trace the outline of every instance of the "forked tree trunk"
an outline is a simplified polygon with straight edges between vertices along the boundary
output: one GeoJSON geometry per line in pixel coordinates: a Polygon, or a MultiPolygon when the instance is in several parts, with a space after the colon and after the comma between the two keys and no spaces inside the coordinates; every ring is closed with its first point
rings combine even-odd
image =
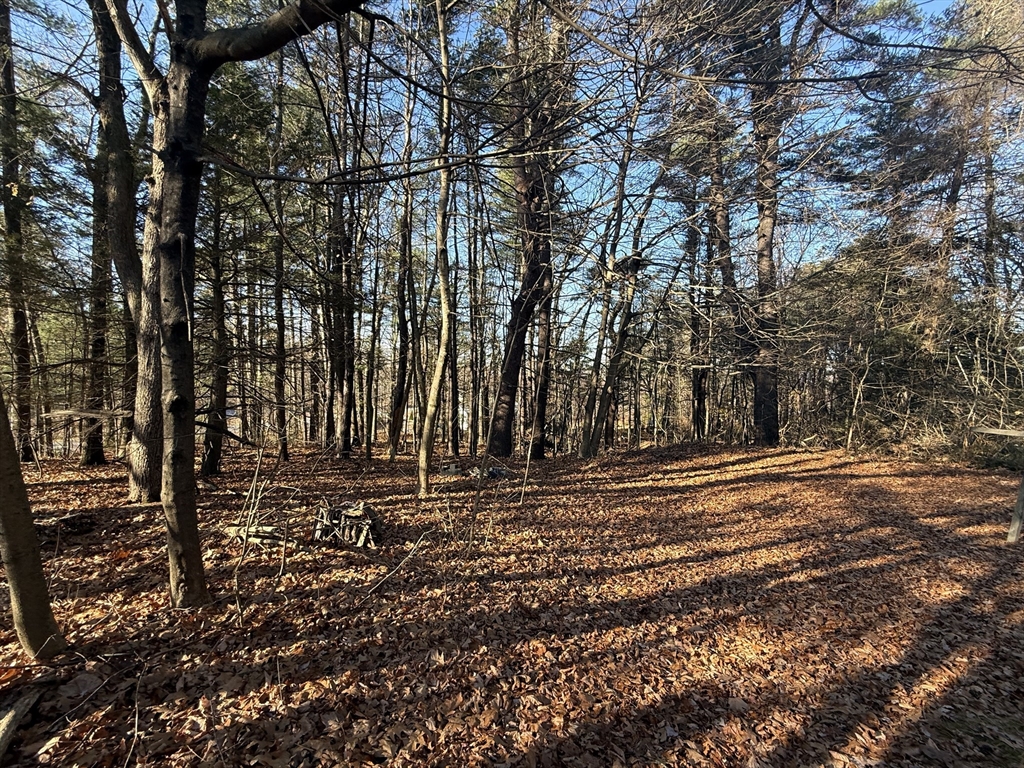
{"type": "Polygon", "coordinates": [[[532,323],[535,309],[542,298],[542,287],[546,282],[544,276],[550,268],[550,241],[529,222],[534,219],[528,202],[520,202],[521,219],[527,222],[523,237],[526,262],[519,291],[512,303],[510,318],[507,327],[498,392],[491,419],[490,436],[488,451],[494,457],[512,456],[515,430],[515,407],[526,349],[527,333],[532,323]]]}
{"type": "Polygon", "coordinates": [[[37,538],[25,485],[21,473],[17,448],[13,439],[6,404],[0,391],[0,499],[0,550],[10,593],[14,627],[24,650],[35,659],[49,659],[63,651],[67,644],[53,616],[37,538]]]}
{"type": "MultiPolygon", "coordinates": [[[[112,18],[102,0],[90,0],[97,45],[100,84],[98,102],[101,129],[107,154],[106,167],[107,238],[112,259],[123,287],[134,326],[132,336],[133,346],[132,375],[127,381],[132,413],[126,455],[128,466],[129,499],[145,503],[159,500],[162,444],[161,437],[159,334],[157,313],[159,304],[158,287],[153,270],[144,270],[136,240],[136,180],[135,161],[124,112],[122,97],[121,42],[112,18]]],[[[158,210],[152,205],[147,209],[146,238],[152,238],[158,210]]]]}
{"type": "Polygon", "coordinates": [[[209,81],[219,66],[227,62],[259,59],[270,54],[296,38],[361,4],[352,0],[329,0],[320,4],[294,3],[276,12],[257,26],[208,32],[206,28],[206,0],[177,0],[175,28],[167,33],[173,38],[166,75],[160,71],[132,24],[125,0],[105,0],[118,33],[147,92],[153,115],[153,161],[149,219],[142,263],[158,275],[161,354],[164,451],[161,496],[166,521],[172,605],[183,607],[208,602],[198,527],[194,471],[195,435],[195,382],[192,316],[195,276],[195,228],[201,185],[201,155],[209,81]]]}

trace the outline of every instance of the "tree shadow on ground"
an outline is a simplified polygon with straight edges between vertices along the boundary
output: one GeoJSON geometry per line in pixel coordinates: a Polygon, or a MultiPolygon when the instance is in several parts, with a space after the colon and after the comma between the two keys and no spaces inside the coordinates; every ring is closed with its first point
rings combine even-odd
{"type": "MultiPolygon", "coordinates": [[[[551,515],[552,498],[571,503],[575,489],[563,479],[582,469],[567,462],[522,507],[492,506],[493,538],[470,549],[444,531],[446,511],[439,506],[427,544],[407,563],[414,531],[430,529],[422,516],[409,523],[407,537],[360,564],[335,552],[294,558],[290,577],[272,590],[279,568],[274,556],[252,557],[244,574],[252,601],[235,617],[226,605],[182,614],[176,632],[146,642],[141,630],[126,640],[123,627],[99,627],[82,655],[134,659],[102,691],[76,708],[75,723],[88,723],[107,712],[138,713],[143,734],[134,754],[157,758],[181,751],[190,732],[197,758],[230,766],[281,753],[294,764],[451,764],[453,754],[472,755],[482,764],[601,765],[801,765],[870,758],[888,765],[1007,765],[1014,753],[1009,719],[1020,714],[1021,640],[1020,552],[988,543],[976,530],[990,523],[992,510],[960,501],[907,511],[908,498],[879,485],[877,473],[852,460],[833,472],[815,470],[797,453],[765,452],[764,457],[810,466],[775,477],[744,452],[751,474],[716,478],[708,466],[646,466],[641,462],[599,483],[578,511],[551,515]],[[636,507],[636,494],[617,485],[657,471],[676,476],[703,472],[692,487],[652,490],[660,504],[636,507]],[[798,484],[826,488],[818,496],[796,498],[798,484]]],[[[213,560],[209,575],[222,594],[233,589],[231,557],[213,560]]],[[[127,591],[148,573],[143,562],[118,572],[118,590],[127,591]]],[[[118,750],[118,764],[126,762],[130,738],[118,750]]],[[[78,759],[93,747],[84,737],[78,759]]]]}

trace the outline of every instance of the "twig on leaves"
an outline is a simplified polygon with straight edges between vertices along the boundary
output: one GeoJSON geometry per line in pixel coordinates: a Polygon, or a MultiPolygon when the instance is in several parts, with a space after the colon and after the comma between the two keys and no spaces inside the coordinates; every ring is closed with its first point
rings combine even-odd
{"type": "Polygon", "coordinates": [[[249,538],[249,533],[266,484],[257,491],[264,452],[262,446],[258,452],[256,466],[250,486],[246,496],[242,514],[239,518],[240,524],[244,515],[244,533],[241,552],[233,570],[234,595],[236,604],[239,626],[242,625],[243,608],[240,597],[239,570],[248,550],[249,538]]]}
{"type": "Polygon", "coordinates": [[[87,704],[91,700],[95,697],[98,692],[105,687],[110,680],[135,666],[135,664],[131,664],[121,669],[116,670],[109,675],[98,685],[84,697],[82,701],[59,717],[49,726],[48,730],[52,731],[56,729],[58,725],[62,720],[66,720],[70,724],[72,715],[87,704]]]}
{"type": "Polygon", "coordinates": [[[367,592],[356,604],[358,606],[363,604],[376,590],[401,569],[404,565],[415,553],[424,539],[428,534],[433,532],[432,529],[421,534],[417,541],[411,549],[395,568],[383,577],[370,588],[367,592]]]}
{"type": "Polygon", "coordinates": [[[148,669],[148,665],[144,664],[142,670],[137,678],[134,699],[134,713],[133,736],[128,752],[124,766],[128,768],[135,748],[138,741],[139,733],[140,710],[139,701],[139,695],[142,679],[148,669]]]}

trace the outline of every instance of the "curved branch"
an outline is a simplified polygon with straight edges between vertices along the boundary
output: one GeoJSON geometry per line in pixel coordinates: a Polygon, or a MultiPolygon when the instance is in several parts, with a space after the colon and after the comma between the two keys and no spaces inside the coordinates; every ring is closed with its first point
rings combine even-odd
{"type": "Polygon", "coordinates": [[[257,60],[279,49],[288,43],[311,32],[326,23],[339,19],[343,14],[360,10],[364,0],[297,0],[272,15],[259,24],[251,26],[216,30],[190,43],[194,55],[200,64],[213,69],[229,62],[257,60]]]}
{"type": "Polygon", "coordinates": [[[105,0],[108,11],[127,54],[142,82],[151,104],[159,103],[159,91],[163,83],[163,74],[157,66],[150,52],[143,43],[134,25],[130,20],[125,0],[105,0]]]}

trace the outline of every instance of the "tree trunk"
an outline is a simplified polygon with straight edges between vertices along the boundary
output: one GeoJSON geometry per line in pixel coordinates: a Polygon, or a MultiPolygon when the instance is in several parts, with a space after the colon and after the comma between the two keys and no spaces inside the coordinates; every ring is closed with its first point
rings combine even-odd
{"type": "Polygon", "coordinates": [[[556,152],[560,144],[560,116],[565,108],[561,98],[570,90],[566,46],[567,29],[561,21],[537,16],[524,20],[517,10],[510,21],[509,50],[518,96],[510,120],[519,150],[511,170],[515,189],[518,227],[521,234],[522,259],[520,287],[512,305],[506,332],[498,390],[491,419],[488,452],[497,458],[512,455],[515,430],[515,407],[526,348],[526,338],[537,307],[547,302],[551,294],[552,222],[557,206],[555,185],[558,163],[556,152]],[[526,69],[526,61],[539,54],[544,65],[539,69],[526,69]],[[526,38],[532,38],[538,50],[530,51],[524,47],[526,38]]]}
{"type": "Polygon", "coordinates": [[[204,112],[209,80],[187,56],[173,56],[162,96],[177,95],[177,105],[165,102],[154,106],[154,146],[165,150],[154,154],[155,199],[161,202],[161,217],[158,243],[144,254],[144,264],[159,263],[160,322],[164,451],[161,496],[166,521],[172,604],[180,608],[209,602],[203,566],[196,508],[195,462],[195,371],[192,338],[192,299],[194,295],[195,257],[195,223],[198,210],[202,164],[199,159],[205,116],[204,112]]]}
{"type": "Polygon", "coordinates": [[[549,267],[544,278],[545,282],[541,289],[544,293],[544,298],[540,303],[538,315],[537,350],[537,381],[535,395],[535,408],[530,445],[530,460],[542,460],[546,458],[547,428],[547,413],[551,376],[552,333],[553,335],[552,321],[553,287],[552,272],[549,267]]]}
{"type": "Polygon", "coordinates": [[[322,433],[322,395],[324,379],[322,359],[323,345],[322,341],[320,315],[319,308],[315,305],[310,308],[312,337],[310,344],[312,350],[308,367],[310,387],[310,410],[308,440],[314,444],[320,441],[322,433]]]}
{"type": "Polygon", "coordinates": [[[364,386],[364,457],[368,460],[372,458],[374,445],[377,436],[376,419],[376,371],[380,332],[383,316],[383,306],[379,300],[381,260],[379,254],[374,260],[374,268],[370,296],[372,300],[370,338],[367,346],[366,361],[366,370],[364,386]]]}
{"type": "Polygon", "coordinates": [[[488,452],[494,457],[507,457],[512,455],[515,423],[515,406],[526,348],[526,337],[533,318],[535,308],[540,301],[545,272],[550,268],[550,244],[547,237],[537,230],[534,216],[529,207],[528,197],[524,195],[520,200],[521,221],[526,222],[523,236],[526,261],[519,291],[512,304],[510,319],[507,326],[502,368],[494,410],[492,414],[488,452]]]}
{"type": "Polygon", "coordinates": [[[104,410],[107,352],[108,299],[110,291],[110,254],[107,233],[107,158],[102,133],[98,139],[98,148],[92,173],[93,195],[93,227],[90,284],[88,367],[84,408],[88,414],[83,422],[84,432],[81,463],[85,466],[105,465],[103,419],[98,412],[104,410]]]}
{"type": "Polygon", "coordinates": [[[124,337],[124,346],[123,357],[125,362],[122,380],[122,388],[119,408],[122,412],[121,425],[121,436],[125,441],[125,446],[130,441],[133,430],[133,418],[138,378],[138,355],[135,322],[132,317],[127,298],[125,297],[122,306],[122,325],[124,337]]]}
{"type": "Polygon", "coordinates": [[[406,189],[406,201],[399,236],[399,263],[397,273],[396,298],[396,320],[398,335],[398,344],[395,352],[396,362],[396,371],[391,402],[388,439],[389,447],[389,460],[394,461],[397,455],[402,437],[410,388],[409,366],[411,351],[409,324],[410,320],[408,308],[408,287],[411,269],[411,189],[406,189]]]}
{"type": "MultiPolygon", "coordinates": [[[[255,433],[253,421],[250,411],[250,400],[255,387],[256,373],[251,344],[247,342],[247,323],[243,321],[249,319],[252,306],[251,293],[251,283],[247,281],[245,290],[243,294],[241,280],[235,280],[233,289],[236,317],[234,339],[235,365],[237,380],[237,410],[240,434],[245,440],[252,440],[255,433]]],[[[248,339],[253,338],[250,331],[248,339]]]]}
{"type": "Polygon", "coordinates": [[[426,398],[426,410],[422,427],[418,456],[418,492],[421,497],[428,495],[431,489],[430,480],[430,469],[433,453],[436,428],[440,407],[441,393],[447,362],[447,355],[450,343],[451,321],[452,310],[448,282],[448,256],[446,247],[438,251],[439,290],[440,296],[440,335],[434,368],[426,398]]]}
{"type": "Polygon", "coordinates": [[[342,262],[341,327],[334,330],[340,335],[341,352],[339,385],[341,416],[338,450],[339,457],[348,458],[352,456],[353,440],[353,419],[355,412],[355,357],[356,351],[355,328],[355,295],[354,244],[350,233],[355,223],[350,221],[343,239],[342,262]]]}
{"type": "Polygon", "coordinates": [[[695,187],[686,202],[687,218],[689,222],[686,240],[686,252],[688,264],[689,292],[689,341],[691,362],[691,438],[699,443],[707,437],[707,410],[710,356],[707,347],[709,342],[707,325],[702,316],[703,293],[699,262],[701,231],[697,224],[697,191],[695,187]]]}
{"type": "Polygon", "coordinates": [[[175,28],[166,32],[172,37],[167,74],[162,74],[132,24],[124,0],[106,0],[111,17],[148,95],[153,114],[153,180],[149,211],[144,248],[144,287],[146,269],[158,274],[162,373],[164,454],[161,492],[167,530],[172,605],[182,607],[209,602],[203,569],[197,517],[194,470],[195,436],[195,393],[192,309],[195,275],[195,228],[201,185],[202,163],[200,159],[210,78],[222,63],[263,58],[295,38],[360,5],[352,0],[332,0],[316,5],[297,2],[283,8],[256,26],[207,32],[206,25],[206,0],[177,0],[175,28]]]}
{"type": "MultiPolygon", "coordinates": [[[[399,247],[396,292],[396,319],[398,338],[396,353],[396,373],[392,393],[389,426],[389,461],[395,461],[403,434],[411,383],[409,369],[413,353],[412,344],[419,341],[410,339],[410,324],[414,322],[416,310],[414,301],[410,312],[409,302],[412,295],[412,244],[413,190],[411,177],[407,177],[403,184],[403,198],[401,220],[399,226],[399,247]]],[[[406,94],[405,123],[405,138],[403,148],[403,169],[411,170],[413,146],[412,124],[414,103],[413,90],[409,88],[406,94]]]]}
{"type": "MultiPolygon", "coordinates": [[[[129,500],[146,503],[159,500],[160,482],[162,416],[160,408],[160,369],[157,314],[159,305],[158,286],[153,269],[144,270],[136,239],[136,180],[135,161],[124,112],[121,64],[121,43],[113,20],[102,0],[89,0],[97,42],[100,84],[98,102],[101,129],[107,153],[106,167],[107,235],[111,256],[123,287],[134,326],[134,378],[130,379],[127,391],[131,396],[132,414],[126,452],[129,474],[129,500]]],[[[146,218],[146,239],[152,239],[158,222],[158,201],[151,201],[146,218]]]]}
{"type": "MultiPolygon", "coordinates": [[[[278,448],[278,458],[282,461],[289,461],[286,400],[286,388],[287,366],[285,337],[286,325],[284,307],[284,240],[280,235],[275,238],[274,253],[274,295],[275,329],[274,362],[275,423],[278,448]]],[[[280,184],[275,182],[275,203],[279,216],[284,213],[280,199],[280,184]]]]}
{"type": "MultiPolygon", "coordinates": [[[[162,382],[158,315],[159,299],[158,265],[151,260],[143,264],[141,288],[136,319],[137,376],[131,439],[127,447],[129,475],[129,498],[140,503],[160,501],[161,486],[163,414],[160,404],[162,382]]],[[[159,202],[151,199],[147,215],[145,243],[152,249],[156,223],[150,220],[159,213],[159,202]]]]}
{"type": "Polygon", "coordinates": [[[778,213],[779,179],[779,156],[783,106],[779,86],[782,70],[781,26],[776,22],[770,26],[759,54],[766,58],[757,71],[765,84],[752,86],[752,105],[753,141],[756,155],[755,186],[754,194],[758,217],[756,232],[757,276],[758,297],[755,323],[756,354],[752,373],[754,388],[754,434],[756,444],[771,446],[779,444],[778,362],[777,358],[779,319],[774,243],[774,236],[778,213]]]}
{"type": "Polygon", "coordinates": [[[211,375],[211,399],[205,434],[201,470],[201,475],[207,477],[220,474],[224,434],[227,427],[227,395],[229,379],[230,349],[228,342],[222,254],[222,239],[223,217],[220,193],[220,171],[216,170],[212,183],[214,199],[213,204],[213,229],[210,250],[209,263],[211,275],[211,287],[210,308],[212,324],[211,375]]]}
{"type": "MultiPolygon", "coordinates": [[[[273,205],[279,231],[274,238],[274,289],[273,294],[275,318],[274,373],[275,417],[279,461],[289,461],[286,404],[285,400],[287,367],[285,338],[286,332],[284,304],[284,283],[285,279],[284,260],[285,243],[284,238],[285,225],[282,181],[275,178],[273,182],[273,205]]],[[[282,51],[278,51],[276,59],[277,81],[275,89],[275,114],[274,145],[271,166],[271,174],[278,175],[283,136],[283,119],[284,59],[282,51]]]]}
{"type": "Polygon", "coordinates": [[[440,301],[440,334],[434,368],[426,401],[418,458],[418,492],[422,498],[430,493],[430,470],[444,378],[452,336],[454,309],[451,294],[449,258],[447,248],[449,221],[449,202],[452,170],[448,164],[452,127],[446,11],[443,0],[435,0],[440,54],[440,75],[442,86],[438,120],[439,149],[438,153],[439,185],[435,234],[440,301]]]}
{"type": "Polygon", "coordinates": [[[469,243],[468,269],[469,295],[470,365],[470,400],[468,426],[468,452],[471,457],[477,457],[480,440],[481,421],[484,383],[486,374],[484,368],[486,358],[484,347],[484,315],[483,298],[485,294],[484,270],[481,264],[482,242],[481,228],[477,222],[483,219],[483,206],[480,181],[478,173],[474,173],[476,183],[473,188],[473,202],[469,243]]]}
{"type": "Polygon", "coordinates": [[[460,394],[458,360],[458,334],[457,311],[458,300],[457,285],[457,260],[456,267],[451,277],[451,317],[450,321],[451,325],[448,334],[448,356],[449,388],[448,392],[449,422],[448,438],[450,454],[454,457],[460,457],[461,428],[460,419],[460,394]]]}
{"type": "Polygon", "coordinates": [[[2,187],[0,191],[5,223],[4,245],[12,314],[11,345],[13,356],[13,373],[17,452],[22,463],[36,460],[31,432],[32,404],[31,381],[31,344],[24,282],[25,272],[22,221],[26,206],[25,190],[20,181],[17,103],[10,11],[8,0],[0,0],[0,161],[2,165],[2,187]]]}
{"type": "Polygon", "coordinates": [[[0,551],[9,588],[14,627],[25,652],[35,659],[42,660],[51,658],[62,652],[67,645],[53,616],[37,538],[25,485],[21,473],[17,448],[13,439],[6,404],[0,391],[0,496],[4,501],[0,505],[0,551]]]}
{"type": "Polygon", "coordinates": [[[644,224],[654,201],[655,192],[661,181],[661,173],[653,183],[636,218],[633,234],[631,252],[622,269],[624,280],[621,304],[616,312],[619,322],[609,359],[603,387],[590,441],[593,450],[600,443],[600,436],[613,412],[614,399],[619,391],[618,376],[634,317],[633,307],[636,290],[637,279],[642,263],[642,236],[644,224]]]}

